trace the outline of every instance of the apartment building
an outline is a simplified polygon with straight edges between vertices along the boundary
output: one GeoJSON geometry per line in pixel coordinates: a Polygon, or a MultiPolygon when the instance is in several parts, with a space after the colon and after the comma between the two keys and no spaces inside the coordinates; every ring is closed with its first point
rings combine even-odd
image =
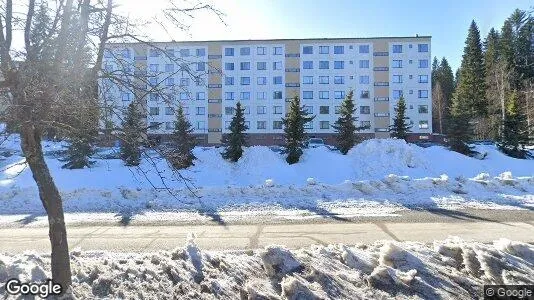
{"type": "MultiPolygon", "coordinates": [[[[218,144],[228,128],[237,100],[244,106],[250,144],[283,144],[281,119],[286,113],[291,99],[297,94],[308,112],[317,117],[305,127],[309,135],[332,141],[335,132],[332,126],[338,117],[339,108],[348,91],[353,90],[358,126],[369,126],[359,133],[366,137],[389,138],[389,127],[394,116],[394,108],[401,95],[406,100],[413,133],[412,139],[427,139],[432,132],[431,67],[431,38],[427,36],[407,37],[348,38],[332,39],[299,39],[170,42],[150,44],[110,44],[105,54],[103,70],[105,74],[119,74],[121,81],[112,76],[102,79],[100,83],[101,96],[108,107],[125,108],[133,99],[138,100],[145,113],[149,136],[164,137],[174,129],[174,112],[178,106],[182,106],[194,128],[194,133],[202,144],[218,144]],[[131,88],[126,88],[122,82],[133,83],[131,88]]],[[[109,113],[109,122],[120,123],[121,114],[109,113]]]]}

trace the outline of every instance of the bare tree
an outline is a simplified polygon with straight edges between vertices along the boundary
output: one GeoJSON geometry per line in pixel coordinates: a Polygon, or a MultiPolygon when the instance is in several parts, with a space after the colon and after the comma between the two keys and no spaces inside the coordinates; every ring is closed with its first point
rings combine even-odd
{"type": "MultiPolygon", "coordinates": [[[[65,293],[71,287],[71,274],[68,241],[61,196],[45,160],[41,143],[46,131],[57,130],[66,136],[73,134],[87,134],[87,128],[98,128],[98,117],[102,111],[115,108],[100,104],[98,82],[103,78],[109,79],[126,89],[134,89],[137,94],[142,90],[146,94],[137,96],[142,99],[149,93],[155,92],[165,95],[155,84],[149,91],[138,87],[149,81],[143,72],[133,74],[134,81],[124,76],[125,69],[116,74],[101,69],[107,44],[116,41],[133,41],[157,48],[158,46],[139,35],[134,24],[129,19],[114,13],[113,0],[58,0],[29,0],[21,17],[15,15],[12,0],[0,2],[3,9],[0,19],[0,61],[1,87],[8,91],[7,96],[3,98],[5,110],[0,114],[0,122],[15,124],[21,138],[21,149],[38,188],[40,199],[48,217],[51,248],[51,266],[53,282],[61,284],[65,293]],[[24,44],[23,49],[12,48],[13,35],[18,29],[23,32],[24,44]]],[[[184,8],[170,1],[169,6],[163,13],[169,22],[179,28],[185,27],[184,19],[192,18],[192,13],[199,10],[210,10],[220,17],[222,13],[210,6],[197,4],[184,8]]],[[[184,63],[175,59],[177,64],[184,63]]],[[[111,113],[120,115],[120,111],[111,113]]]]}
{"type": "Polygon", "coordinates": [[[441,87],[441,82],[437,81],[432,91],[432,105],[433,109],[432,114],[433,124],[433,128],[439,129],[439,133],[443,135],[443,131],[444,115],[447,108],[445,96],[441,87]]]}

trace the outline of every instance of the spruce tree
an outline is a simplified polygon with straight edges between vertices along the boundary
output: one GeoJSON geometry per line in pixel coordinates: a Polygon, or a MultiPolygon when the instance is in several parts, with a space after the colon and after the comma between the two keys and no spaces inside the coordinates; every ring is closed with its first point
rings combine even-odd
{"type": "Polygon", "coordinates": [[[528,151],[525,147],[530,141],[529,137],[527,121],[525,114],[519,109],[519,102],[518,95],[515,91],[510,93],[507,101],[505,114],[506,116],[503,122],[502,127],[503,133],[502,131],[501,139],[498,145],[502,152],[510,156],[517,158],[525,158],[530,155],[528,151]]]}
{"type": "Polygon", "coordinates": [[[472,129],[470,121],[470,116],[468,111],[463,108],[465,104],[459,100],[454,95],[452,102],[450,116],[450,120],[448,128],[448,134],[447,136],[449,148],[454,151],[467,155],[473,155],[474,153],[471,146],[466,143],[471,140],[472,133],[472,129]]]}
{"type": "Polygon", "coordinates": [[[170,162],[175,169],[183,169],[192,166],[195,157],[192,151],[196,144],[194,136],[192,136],[193,128],[191,124],[187,119],[183,111],[181,105],[178,109],[176,116],[175,129],[171,136],[172,148],[167,155],[170,162]]]}
{"type": "Polygon", "coordinates": [[[393,120],[393,123],[390,127],[390,132],[392,137],[406,140],[409,132],[411,132],[412,125],[410,124],[409,119],[406,115],[406,104],[404,98],[401,96],[395,108],[395,116],[393,120]]]}
{"type": "Polygon", "coordinates": [[[298,162],[303,152],[302,148],[304,147],[307,137],[304,127],[306,123],[312,121],[316,116],[311,116],[309,117],[303,106],[300,105],[300,100],[298,96],[295,96],[291,101],[289,110],[285,118],[282,118],[284,129],[287,155],[286,160],[290,165],[298,162]]]}
{"type": "Polygon", "coordinates": [[[354,124],[357,122],[357,117],[353,116],[356,111],[353,99],[353,91],[351,90],[347,95],[341,105],[339,113],[340,113],[340,117],[338,119],[332,127],[337,131],[336,139],[341,153],[345,155],[355,145],[357,141],[357,137],[356,132],[363,129],[366,129],[366,127],[359,127],[354,124]]]}
{"type": "Polygon", "coordinates": [[[76,134],[73,136],[69,137],[70,144],[67,147],[66,153],[66,157],[61,160],[67,162],[61,167],[68,169],[82,169],[86,167],[89,168],[95,163],[90,158],[95,152],[93,147],[94,137],[88,134],[76,134]]]}
{"type": "Polygon", "coordinates": [[[226,148],[222,155],[224,159],[227,159],[233,162],[237,162],[244,152],[242,147],[246,146],[246,137],[245,132],[248,128],[245,123],[244,110],[241,106],[240,102],[237,102],[234,115],[231,121],[229,129],[231,132],[225,136],[223,142],[226,146],[226,148]]]}
{"type": "Polygon", "coordinates": [[[133,101],[128,107],[122,126],[123,131],[122,138],[120,145],[120,155],[126,166],[139,166],[141,159],[141,154],[142,130],[142,121],[137,102],[133,101]]]}

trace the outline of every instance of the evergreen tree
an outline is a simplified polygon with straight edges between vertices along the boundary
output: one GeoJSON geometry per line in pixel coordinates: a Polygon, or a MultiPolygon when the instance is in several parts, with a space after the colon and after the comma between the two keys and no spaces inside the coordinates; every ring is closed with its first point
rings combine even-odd
{"type": "Polygon", "coordinates": [[[483,61],[482,48],[479,31],[476,23],[472,21],[465,44],[464,52],[460,69],[460,74],[456,94],[458,101],[464,102],[463,107],[468,113],[471,118],[485,116],[487,107],[485,99],[485,73],[483,61]]]}
{"type": "Polygon", "coordinates": [[[94,164],[94,161],[91,161],[90,158],[94,153],[93,143],[94,141],[94,136],[87,134],[80,133],[82,134],[72,135],[69,139],[70,143],[67,147],[66,153],[66,157],[61,160],[67,162],[61,167],[68,169],[82,169],[86,167],[89,168],[94,164]]]}
{"type": "Polygon", "coordinates": [[[246,146],[246,136],[244,132],[249,128],[245,125],[244,110],[241,106],[240,102],[237,102],[234,115],[231,121],[229,128],[231,132],[225,136],[223,142],[227,147],[222,155],[224,159],[227,159],[233,162],[237,162],[244,152],[242,147],[246,146]]]}
{"type": "Polygon", "coordinates": [[[438,74],[440,70],[440,65],[438,60],[437,57],[434,57],[432,64],[431,75],[431,81],[432,87],[433,89],[435,84],[438,80],[439,75],[438,74]]]}
{"type": "Polygon", "coordinates": [[[391,136],[395,138],[402,139],[406,140],[408,135],[411,131],[412,126],[409,121],[409,119],[406,115],[406,104],[404,98],[401,96],[395,108],[396,113],[394,118],[393,123],[390,127],[391,136]]]}
{"type": "Polygon", "coordinates": [[[502,127],[503,131],[501,136],[501,140],[498,145],[501,150],[508,155],[517,158],[525,158],[530,155],[528,151],[525,147],[530,141],[529,137],[527,121],[525,114],[520,111],[519,104],[519,99],[517,94],[515,91],[510,93],[506,106],[506,110],[505,112],[506,116],[503,122],[502,127]]]}
{"type": "Polygon", "coordinates": [[[304,106],[301,106],[299,97],[295,96],[292,100],[290,106],[289,111],[286,115],[286,118],[282,118],[284,126],[286,145],[286,150],[288,155],[285,160],[290,164],[297,163],[303,153],[302,149],[304,146],[307,136],[304,129],[305,124],[313,120],[315,116],[307,117],[308,113],[304,110],[304,106]]]}
{"type": "Polygon", "coordinates": [[[178,109],[176,116],[175,129],[171,137],[173,147],[167,155],[170,162],[175,169],[183,169],[192,166],[195,157],[192,151],[196,144],[194,136],[192,136],[193,128],[191,124],[187,119],[183,111],[181,105],[178,109]]]}
{"type": "Polygon", "coordinates": [[[122,125],[123,129],[122,140],[120,146],[120,155],[126,166],[137,166],[140,164],[141,154],[142,129],[142,121],[137,102],[133,101],[129,105],[122,125]]]}
{"type": "Polygon", "coordinates": [[[355,145],[357,141],[357,137],[356,132],[363,129],[366,129],[366,127],[359,127],[354,124],[357,122],[357,117],[353,116],[356,111],[353,99],[353,91],[351,90],[347,95],[341,105],[339,113],[341,115],[332,127],[337,131],[336,139],[341,153],[345,155],[355,145]]]}
{"type": "Polygon", "coordinates": [[[448,136],[447,134],[449,148],[454,151],[467,155],[471,155],[474,154],[472,147],[467,144],[468,141],[470,141],[472,134],[472,129],[470,121],[470,116],[468,112],[464,108],[465,103],[459,100],[455,95],[452,101],[450,116],[450,120],[448,128],[448,136]]]}

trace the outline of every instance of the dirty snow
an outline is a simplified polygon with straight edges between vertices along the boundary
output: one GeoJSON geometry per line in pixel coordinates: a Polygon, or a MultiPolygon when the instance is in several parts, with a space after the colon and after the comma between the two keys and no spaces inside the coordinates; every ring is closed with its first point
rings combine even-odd
{"type": "MultiPolygon", "coordinates": [[[[534,205],[534,160],[519,160],[505,156],[493,146],[477,146],[477,150],[488,154],[484,160],[467,157],[438,146],[423,148],[399,140],[379,139],[364,141],[356,146],[345,156],[324,147],[306,149],[300,163],[288,165],[282,155],[262,146],[247,147],[243,156],[236,164],[223,160],[220,155],[221,148],[207,147],[195,147],[195,165],[179,173],[189,181],[185,182],[154,152],[149,152],[139,168],[126,168],[120,159],[97,159],[94,168],[79,170],[60,169],[63,162],[58,160],[57,151],[63,149],[66,143],[42,142],[48,164],[63,197],[67,222],[97,221],[106,219],[135,220],[168,217],[178,219],[204,221],[216,214],[238,219],[260,214],[283,218],[294,218],[333,214],[352,216],[390,215],[400,210],[416,208],[431,208],[532,209],[534,205]]],[[[22,220],[22,224],[38,224],[46,221],[35,183],[21,155],[18,136],[14,135],[0,145],[0,225],[22,220]]],[[[108,152],[118,151],[112,148],[108,152]]]]}
{"type": "MultiPolygon", "coordinates": [[[[72,252],[73,290],[78,299],[105,299],[109,298],[132,299],[288,299],[353,299],[356,295],[361,298],[432,299],[469,299],[481,297],[482,284],[534,284],[534,245],[502,239],[489,244],[466,241],[455,237],[427,244],[411,242],[376,242],[372,244],[314,246],[293,250],[278,246],[270,246],[262,250],[246,251],[204,251],[197,246],[192,236],[183,248],[153,253],[124,253],[95,251],[87,252],[77,249],[72,252]]],[[[46,255],[27,252],[13,255],[0,255],[0,282],[15,277],[23,281],[38,281],[50,276],[50,257],[46,255]]],[[[0,296],[5,293],[1,285],[0,296]]]]}

